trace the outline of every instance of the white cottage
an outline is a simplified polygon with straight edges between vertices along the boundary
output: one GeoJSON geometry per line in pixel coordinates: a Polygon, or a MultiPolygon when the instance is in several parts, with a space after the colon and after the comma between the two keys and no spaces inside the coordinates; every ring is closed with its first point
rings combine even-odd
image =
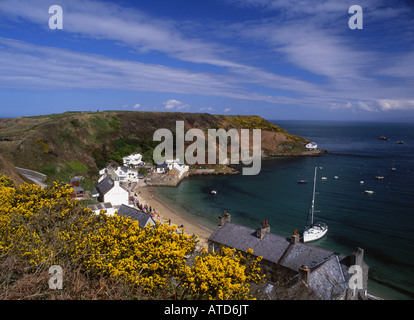
{"type": "Polygon", "coordinates": [[[124,166],[130,166],[135,167],[141,164],[142,162],[142,155],[138,153],[135,153],[123,158],[123,162],[124,166]]]}
{"type": "Polygon", "coordinates": [[[126,181],[128,176],[128,172],[129,168],[125,166],[120,166],[122,167],[117,167],[117,168],[114,172],[116,176],[119,181],[126,181]]]}
{"type": "Polygon", "coordinates": [[[105,178],[95,187],[99,194],[98,201],[103,202],[110,202],[114,206],[119,206],[123,204],[129,204],[129,194],[127,190],[120,186],[119,181],[115,181],[110,178],[105,178]]]}
{"type": "Polygon", "coordinates": [[[165,161],[167,165],[169,170],[177,169],[180,178],[185,172],[189,171],[189,166],[187,166],[182,163],[181,163],[179,159],[175,159],[177,160],[167,160],[165,161]]]}
{"type": "Polygon", "coordinates": [[[317,146],[318,147],[316,143],[315,142],[311,142],[307,144],[306,143],[306,148],[310,149],[311,150],[317,150],[317,146]]]}

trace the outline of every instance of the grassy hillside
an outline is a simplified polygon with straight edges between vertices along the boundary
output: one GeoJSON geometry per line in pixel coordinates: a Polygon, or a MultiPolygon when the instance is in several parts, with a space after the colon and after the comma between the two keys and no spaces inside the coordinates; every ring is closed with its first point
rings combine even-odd
{"type": "Polygon", "coordinates": [[[224,116],[201,113],[155,112],[104,111],[106,112],[69,112],[57,114],[7,119],[0,119],[0,171],[21,180],[14,170],[14,166],[30,169],[44,173],[50,178],[49,182],[56,179],[67,181],[72,175],[82,175],[87,177],[86,182],[92,183],[97,177],[98,171],[109,162],[122,164],[122,157],[134,152],[138,152],[144,155],[144,161],[151,162],[153,150],[158,143],[151,140],[156,129],[165,128],[175,132],[176,121],[180,120],[184,121],[186,130],[193,128],[198,128],[206,132],[211,128],[237,128],[262,129],[262,148],[266,155],[296,155],[305,151],[304,144],[306,139],[292,135],[262,118],[257,116],[224,116]]]}

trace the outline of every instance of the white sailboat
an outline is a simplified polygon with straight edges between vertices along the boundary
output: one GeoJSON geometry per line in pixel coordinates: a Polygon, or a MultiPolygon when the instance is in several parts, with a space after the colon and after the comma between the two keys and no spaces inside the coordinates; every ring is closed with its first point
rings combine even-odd
{"type": "Polygon", "coordinates": [[[311,211],[311,223],[310,227],[306,229],[303,233],[303,242],[308,242],[320,239],[321,238],[326,234],[328,230],[328,226],[325,223],[321,222],[315,222],[314,224],[314,219],[315,197],[316,183],[317,167],[315,167],[314,187],[313,188],[312,206],[311,211]]]}

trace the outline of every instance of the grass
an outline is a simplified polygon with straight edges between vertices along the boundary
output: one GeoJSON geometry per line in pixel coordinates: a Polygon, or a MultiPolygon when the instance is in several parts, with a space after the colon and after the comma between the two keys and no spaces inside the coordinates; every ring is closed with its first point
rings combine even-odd
{"type": "Polygon", "coordinates": [[[67,165],[69,170],[75,173],[86,173],[88,170],[86,166],[85,166],[80,162],[76,160],[75,161],[69,162],[64,161],[66,165],[67,165]]]}

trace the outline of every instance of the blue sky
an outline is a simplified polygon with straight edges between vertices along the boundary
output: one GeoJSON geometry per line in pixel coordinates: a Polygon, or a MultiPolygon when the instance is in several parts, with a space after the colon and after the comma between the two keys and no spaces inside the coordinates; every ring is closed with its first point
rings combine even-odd
{"type": "Polygon", "coordinates": [[[0,117],[13,117],[73,111],[122,110],[203,112],[218,114],[256,114],[269,119],[361,120],[414,120],[414,6],[410,1],[362,0],[158,0],[119,1],[71,0],[0,0],[0,117]],[[359,4],[363,10],[363,30],[351,30],[348,26],[349,6],[359,4]],[[60,5],[63,10],[63,29],[50,30],[49,25],[49,8],[53,5],[60,5]]]}

